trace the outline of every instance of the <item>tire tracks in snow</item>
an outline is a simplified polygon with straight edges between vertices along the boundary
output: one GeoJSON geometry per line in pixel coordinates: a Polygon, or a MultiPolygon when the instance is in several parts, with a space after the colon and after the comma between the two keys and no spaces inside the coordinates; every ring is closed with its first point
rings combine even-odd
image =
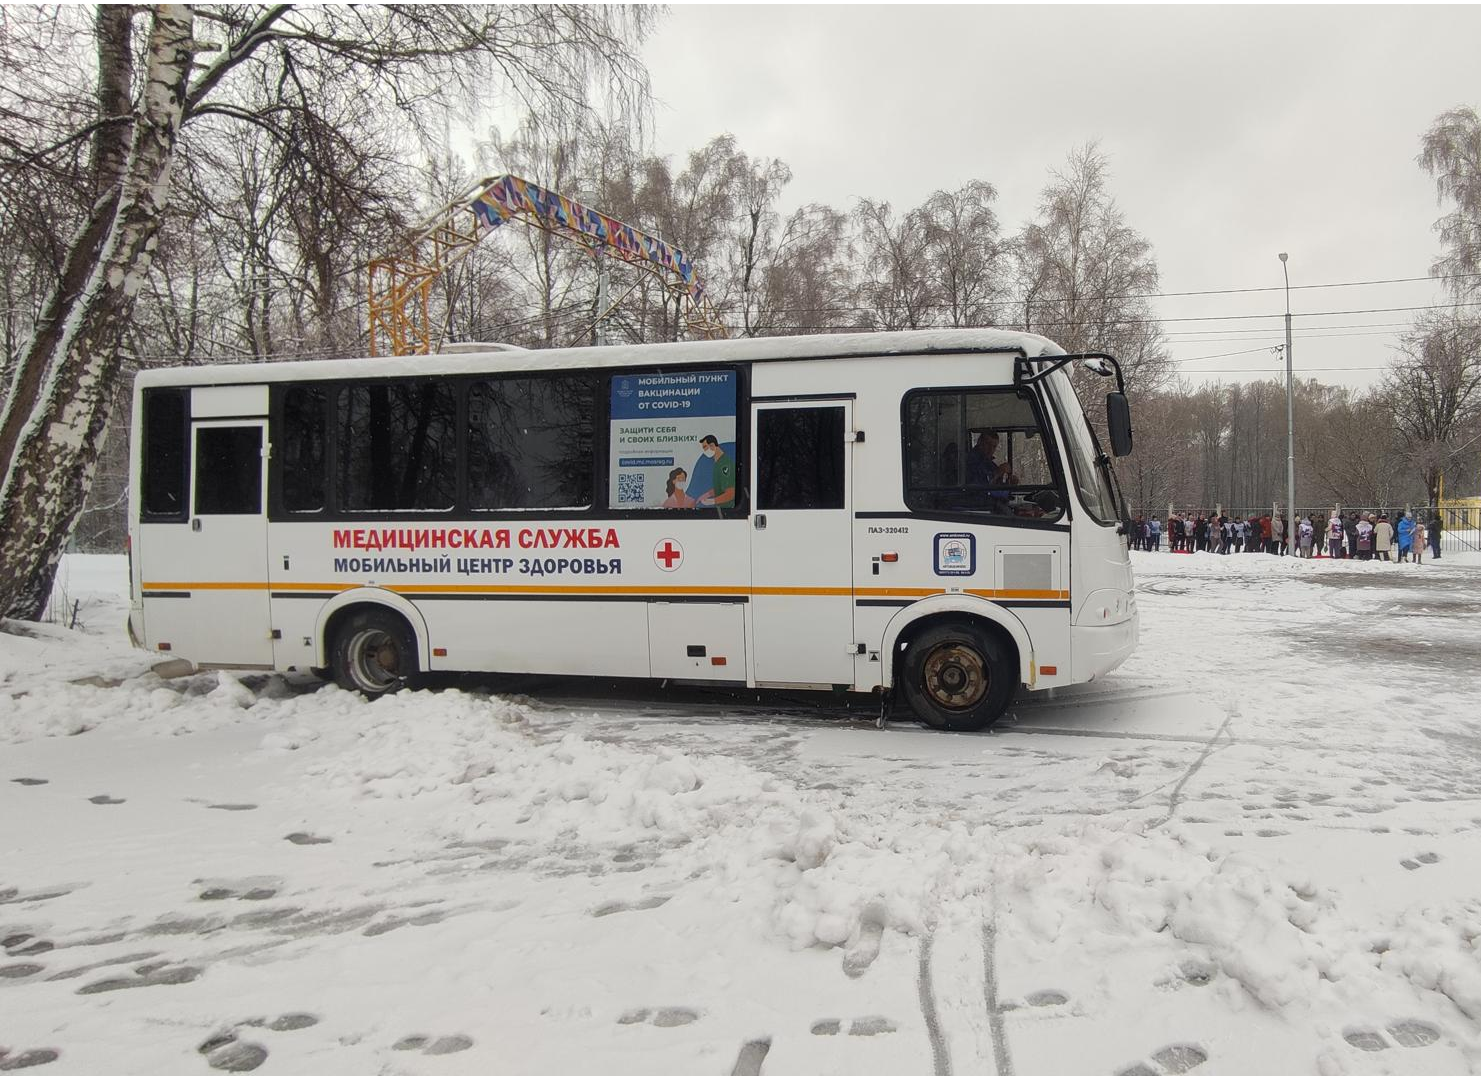
{"type": "Polygon", "coordinates": [[[950,1056],[941,1030],[939,1014],[931,981],[931,957],[933,946],[933,935],[927,932],[922,939],[919,953],[917,979],[917,993],[931,1048],[933,1068],[933,1076],[951,1076],[950,1056]]]}
{"type": "Polygon", "coordinates": [[[984,984],[984,1000],[988,1017],[996,1076],[1014,1076],[1003,1013],[998,1001],[998,983],[996,965],[997,919],[998,899],[995,881],[989,892],[990,907],[982,921],[982,941],[984,984]]]}
{"type": "Polygon", "coordinates": [[[1231,701],[1225,703],[1226,716],[1214,734],[1206,743],[1203,749],[1177,782],[1169,795],[1168,809],[1165,815],[1149,825],[1148,829],[1154,829],[1164,825],[1173,818],[1182,801],[1182,792],[1186,784],[1202,767],[1215,750],[1234,745],[1235,741],[1232,735],[1227,735],[1227,731],[1232,721],[1238,714],[1238,707],[1231,701]],[[1223,744],[1218,743],[1222,739],[1226,739],[1223,744]]]}

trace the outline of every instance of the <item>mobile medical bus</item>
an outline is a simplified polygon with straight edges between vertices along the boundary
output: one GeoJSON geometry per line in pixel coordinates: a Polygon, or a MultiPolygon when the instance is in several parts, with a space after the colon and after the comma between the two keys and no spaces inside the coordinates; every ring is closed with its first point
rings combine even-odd
{"type": "MultiPolygon", "coordinates": [[[[435,671],[559,674],[897,693],[922,722],[945,729],[981,729],[999,717],[1020,685],[1036,690],[1091,680],[1118,666],[1134,648],[1138,623],[1121,503],[1110,460],[1087,422],[1067,372],[1072,363],[1121,382],[1111,356],[1067,356],[1043,337],[995,330],[956,330],[543,350],[491,347],[478,353],[149,370],[137,376],[131,454],[131,634],[138,644],[206,668],[314,670],[373,697],[435,671]]],[[[1131,449],[1125,394],[1107,394],[1110,436],[1118,455],[1131,449]]]]}

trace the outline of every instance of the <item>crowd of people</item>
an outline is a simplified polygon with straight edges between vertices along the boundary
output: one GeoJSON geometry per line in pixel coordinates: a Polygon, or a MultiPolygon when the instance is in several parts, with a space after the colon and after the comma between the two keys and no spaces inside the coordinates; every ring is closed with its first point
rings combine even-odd
{"type": "Polygon", "coordinates": [[[1427,523],[1408,510],[1392,522],[1386,512],[1350,512],[1345,515],[1334,510],[1324,522],[1310,514],[1299,518],[1291,528],[1282,514],[1239,516],[1174,512],[1164,520],[1139,514],[1131,525],[1132,549],[1159,551],[1165,534],[1168,551],[1182,553],[1207,552],[1219,554],[1260,553],[1283,556],[1293,554],[1306,559],[1323,555],[1333,558],[1421,563],[1427,548],[1433,558],[1440,557],[1441,522],[1437,514],[1427,523]]]}

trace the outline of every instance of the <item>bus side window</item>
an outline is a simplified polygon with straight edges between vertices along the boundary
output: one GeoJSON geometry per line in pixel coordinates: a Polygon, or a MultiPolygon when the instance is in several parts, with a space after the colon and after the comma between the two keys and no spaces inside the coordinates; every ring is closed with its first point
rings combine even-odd
{"type": "Polygon", "coordinates": [[[187,435],[186,392],[174,389],[149,389],[143,393],[143,441],[140,509],[145,519],[185,521],[186,512],[187,467],[186,440],[187,435]]]}
{"type": "Polygon", "coordinates": [[[326,390],[320,386],[290,386],[284,391],[281,418],[282,426],[275,440],[279,446],[275,451],[281,458],[282,507],[289,512],[316,512],[325,509],[326,430],[326,390]]]}
{"type": "Polygon", "coordinates": [[[453,507],[456,481],[455,395],[449,384],[428,380],[348,385],[339,391],[336,493],[341,511],[369,511],[446,510],[453,507]]]}
{"type": "Polygon", "coordinates": [[[467,401],[467,507],[477,510],[587,508],[593,503],[594,469],[593,443],[598,381],[593,374],[573,373],[556,376],[512,378],[475,382],[469,387],[467,401]]]}
{"type": "Polygon", "coordinates": [[[918,390],[907,397],[904,418],[905,459],[906,465],[904,497],[907,507],[918,512],[948,511],[1054,519],[1062,515],[1054,474],[1049,462],[1043,430],[1031,399],[1014,389],[957,390],[918,390]]]}

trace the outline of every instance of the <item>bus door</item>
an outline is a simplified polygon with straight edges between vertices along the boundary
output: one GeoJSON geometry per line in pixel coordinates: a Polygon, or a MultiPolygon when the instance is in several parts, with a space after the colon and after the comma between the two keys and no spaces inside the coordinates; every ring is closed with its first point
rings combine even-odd
{"type": "Polygon", "coordinates": [[[142,579],[146,629],[151,647],[169,641],[172,651],[198,664],[245,667],[272,667],[273,658],[269,611],[265,485],[267,458],[267,425],[265,419],[195,420],[190,429],[190,469],[188,526],[152,527],[142,543],[142,579]]]}
{"type": "Polygon", "coordinates": [[[852,400],[755,402],[752,415],[751,536],[754,677],[758,683],[826,685],[854,684],[856,649],[852,568],[852,400]]]}

